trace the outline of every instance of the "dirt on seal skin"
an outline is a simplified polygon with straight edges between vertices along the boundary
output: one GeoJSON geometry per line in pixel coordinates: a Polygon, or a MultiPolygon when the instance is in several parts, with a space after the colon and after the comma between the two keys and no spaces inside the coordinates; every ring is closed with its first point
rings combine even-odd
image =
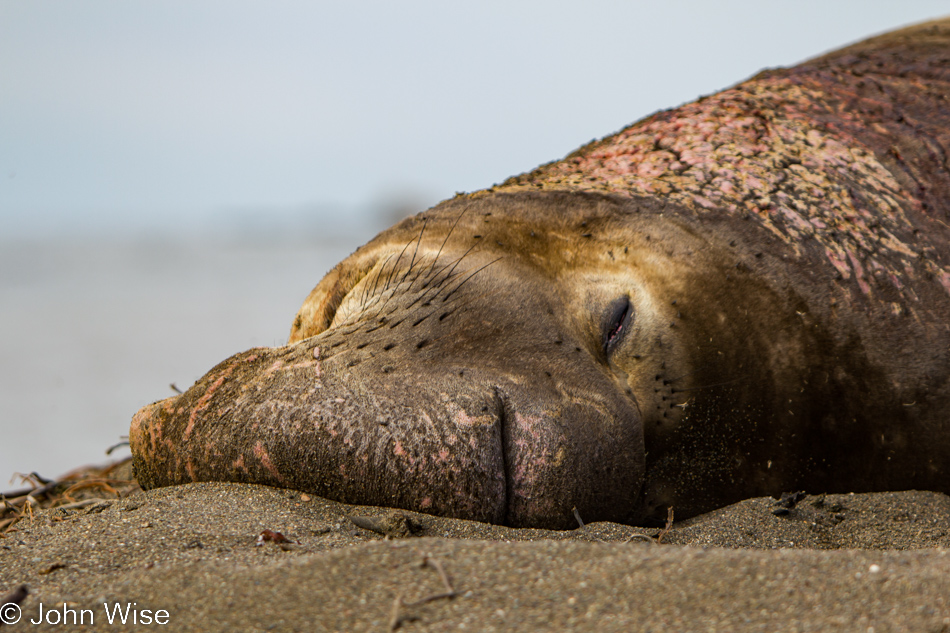
{"type": "MultiPolygon", "coordinates": [[[[567,531],[518,529],[381,508],[349,506],[289,490],[233,483],[199,483],[116,496],[91,486],[99,499],[34,510],[0,538],[0,602],[18,603],[20,622],[3,630],[110,630],[132,626],[179,631],[857,631],[950,631],[950,498],[943,494],[919,491],[850,495],[785,495],[783,499],[755,498],[673,525],[667,532],[602,522],[567,531]]],[[[11,618],[16,610],[7,604],[1,614],[11,618]]]]}

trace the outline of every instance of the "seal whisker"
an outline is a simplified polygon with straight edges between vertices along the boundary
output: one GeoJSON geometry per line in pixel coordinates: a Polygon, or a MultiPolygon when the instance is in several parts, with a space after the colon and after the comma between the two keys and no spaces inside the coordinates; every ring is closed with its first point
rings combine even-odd
{"type": "Polygon", "coordinates": [[[503,256],[502,256],[486,264],[473,272],[461,282],[442,299],[443,303],[445,302],[468,281],[476,275],[504,258],[503,256]]]}
{"type": "MultiPolygon", "coordinates": [[[[445,276],[438,280],[436,285],[426,288],[426,292],[433,288],[436,292],[429,297],[427,297],[427,301],[433,301],[443,290],[447,288],[449,283],[454,279],[460,277],[468,272],[468,269],[460,271],[456,273],[455,269],[461,261],[471,250],[470,248],[465,254],[451,265],[452,269],[444,275],[445,276]]],[[[440,270],[444,270],[447,266],[440,270]]]]}
{"type": "MultiPolygon", "coordinates": [[[[390,283],[396,272],[396,265],[398,264],[399,258],[393,263],[393,268],[391,271],[386,285],[379,294],[374,294],[378,302],[380,297],[382,297],[382,302],[379,309],[373,317],[373,319],[378,318],[389,302],[396,293],[396,289],[403,284],[409,273],[408,270],[401,280],[396,285],[392,287],[392,292],[386,297],[386,293],[389,289],[390,283]]],[[[418,274],[410,283],[406,291],[411,290],[412,285],[418,277],[418,274]]],[[[403,249],[402,253],[400,253],[400,258],[408,246],[413,241],[411,240],[403,249]]],[[[416,258],[414,253],[413,260],[416,258]]]]}
{"type": "Polygon", "coordinates": [[[442,284],[446,282],[450,277],[453,272],[460,262],[472,252],[477,245],[472,245],[469,249],[453,262],[439,269],[436,274],[440,273],[451,266],[449,272],[445,278],[439,283],[442,284]]]}
{"type": "Polygon", "coordinates": [[[360,304],[362,308],[366,305],[366,299],[369,297],[376,297],[376,291],[383,272],[387,264],[392,257],[392,253],[390,253],[383,261],[382,265],[377,269],[375,278],[371,292],[367,295],[369,284],[367,283],[364,288],[364,294],[360,304]]]}
{"type": "MultiPolygon", "coordinates": [[[[416,283],[419,279],[423,277],[423,271],[422,264],[420,264],[420,268],[415,275],[410,281],[407,291],[412,291],[416,283]]],[[[421,287],[423,290],[427,288],[427,285],[423,283],[421,287]]],[[[422,260],[426,259],[423,256],[422,260]]]]}
{"type": "MultiPolygon", "coordinates": [[[[474,245],[453,262],[439,269],[435,274],[438,275],[447,268],[449,268],[448,272],[442,279],[438,281],[438,287],[444,287],[445,284],[455,276],[454,271],[455,269],[462,260],[472,252],[476,245],[474,245]]],[[[386,284],[380,293],[380,295],[384,295],[390,288],[391,281],[395,275],[396,267],[403,254],[404,254],[408,247],[414,240],[410,240],[403,249],[399,256],[394,263],[386,284]]],[[[407,269],[406,275],[403,276],[402,280],[393,287],[393,292],[383,300],[379,310],[373,318],[377,318],[395,293],[395,288],[399,286],[405,280],[409,272],[407,269]]],[[[417,276],[410,281],[409,288],[410,289],[415,281],[421,275],[417,274],[417,276]]],[[[421,240],[421,232],[419,238],[421,240]]],[[[435,262],[434,260],[433,265],[434,267],[435,262]]],[[[411,270],[412,265],[411,263],[410,268],[411,270]]]]}
{"type": "Polygon", "coordinates": [[[404,307],[404,309],[408,310],[412,308],[425,298],[427,294],[430,290],[430,288],[426,288],[426,289],[418,293],[418,296],[414,300],[404,307]]]}
{"type": "MultiPolygon", "coordinates": [[[[471,303],[475,300],[483,297],[489,293],[484,293],[476,297],[473,297],[460,304],[455,305],[451,310],[439,318],[441,320],[455,312],[457,312],[471,303]]],[[[445,308],[437,308],[430,311],[424,316],[413,323],[413,326],[418,325],[429,317],[438,312],[442,312],[445,308]]],[[[416,311],[420,310],[422,306],[420,306],[415,309],[416,311]]]]}
{"type": "Polygon", "coordinates": [[[423,225],[417,238],[416,239],[416,247],[412,256],[409,267],[406,272],[401,281],[402,283],[406,279],[413,269],[419,249],[421,242],[423,236],[428,222],[428,218],[423,218],[423,225]]]}
{"type": "Polygon", "coordinates": [[[372,297],[376,296],[375,292],[382,274],[385,270],[387,262],[392,258],[392,254],[389,254],[380,265],[379,260],[373,265],[373,270],[366,275],[357,280],[344,296],[344,298],[360,283],[364,284],[362,291],[355,310],[350,310],[342,299],[333,316],[334,320],[339,316],[340,322],[339,328],[351,325],[355,323],[360,315],[364,314],[372,297]],[[372,283],[372,291],[370,291],[370,276],[374,276],[372,283]]]}
{"type": "Polygon", "coordinates": [[[412,243],[414,239],[406,243],[393,265],[392,269],[385,285],[382,291],[384,294],[386,290],[388,290],[393,277],[397,269],[398,264],[402,257],[405,252],[412,243]]]}
{"type": "MultiPolygon", "coordinates": [[[[390,300],[396,295],[396,289],[403,283],[402,282],[393,287],[393,291],[384,299],[377,312],[372,318],[375,319],[379,317],[389,304],[390,300]]],[[[419,293],[419,296],[408,305],[403,307],[402,309],[408,309],[423,299],[430,288],[427,288],[419,293]]],[[[420,276],[417,274],[409,283],[408,287],[406,288],[405,293],[411,292],[413,283],[420,276]]],[[[400,308],[397,307],[386,314],[391,314],[400,308]]]]}
{"type": "Polygon", "coordinates": [[[459,222],[468,209],[463,209],[454,222],[447,233],[439,249],[427,274],[427,276],[431,273],[446,244],[459,222]]]}

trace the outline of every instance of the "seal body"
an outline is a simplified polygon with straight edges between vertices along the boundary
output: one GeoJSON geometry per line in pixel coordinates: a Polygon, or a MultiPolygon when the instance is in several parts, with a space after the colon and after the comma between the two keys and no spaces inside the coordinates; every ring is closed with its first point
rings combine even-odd
{"type": "Polygon", "coordinates": [[[455,197],[384,232],[334,268],[312,291],[294,321],[288,346],[250,350],[222,362],[184,394],[141,409],[129,433],[137,476],[144,488],[201,480],[245,481],[296,488],[345,502],[382,505],[518,526],[572,527],[575,507],[584,519],[652,524],[672,505],[681,518],[746,498],[798,489],[820,492],[925,489],[950,491],[950,22],[944,20],[881,36],[789,69],[768,71],[723,92],[653,116],[557,161],[483,191],[455,197]]]}

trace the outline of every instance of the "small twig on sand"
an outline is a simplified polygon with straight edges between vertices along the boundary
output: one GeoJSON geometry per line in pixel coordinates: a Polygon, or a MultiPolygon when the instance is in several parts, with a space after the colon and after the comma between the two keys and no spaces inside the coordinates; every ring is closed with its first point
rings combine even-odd
{"type": "Polygon", "coordinates": [[[80,481],[72,485],[62,493],[62,497],[70,501],[74,501],[71,494],[79,490],[92,487],[98,488],[107,492],[115,495],[117,498],[121,496],[117,490],[110,484],[115,482],[114,480],[104,479],[91,479],[80,481]]]}
{"type": "Polygon", "coordinates": [[[418,606],[426,603],[445,598],[451,599],[458,595],[452,586],[447,574],[439,561],[430,555],[426,555],[423,560],[423,566],[429,566],[436,570],[444,587],[445,591],[433,594],[412,602],[403,602],[401,594],[397,596],[393,603],[390,614],[389,626],[388,631],[391,633],[395,631],[405,622],[416,619],[415,617],[401,615],[401,608],[418,606]]]}
{"type": "Polygon", "coordinates": [[[52,507],[55,509],[60,510],[66,510],[80,508],[87,506],[95,505],[101,503],[111,503],[111,500],[102,498],[92,498],[52,507]]]}
{"type": "Polygon", "coordinates": [[[53,480],[47,479],[38,474],[38,473],[34,471],[27,475],[23,475],[22,473],[15,473],[13,477],[19,477],[24,482],[30,482],[35,487],[46,484],[53,483],[53,480]]]}
{"type": "Polygon", "coordinates": [[[128,446],[131,444],[127,438],[113,445],[106,449],[105,454],[107,455],[111,455],[113,451],[124,446],[128,446]]]}
{"type": "MultiPolygon", "coordinates": [[[[59,504],[65,509],[98,505],[108,501],[100,498],[86,500],[80,497],[89,496],[88,492],[79,493],[80,500],[71,496],[78,491],[89,489],[96,489],[120,498],[140,488],[137,482],[129,477],[128,467],[131,457],[103,466],[89,466],[76,469],[55,480],[49,480],[34,472],[27,475],[18,475],[21,480],[33,487],[14,490],[0,494],[0,538],[16,529],[16,524],[26,518],[34,519],[34,510],[54,507],[59,504]]],[[[52,520],[61,520],[62,516],[52,516],[52,520]]]]}
{"type": "Polygon", "coordinates": [[[181,389],[177,387],[175,383],[170,383],[169,386],[172,391],[179,395],[183,393],[181,389]]]}
{"type": "Polygon", "coordinates": [[[669,505],[668,510],[667,522],[665,526],[658,534],[656,538],[657,545],[661,543],[663,538],[669,533],[672,527],[673,521],[673,507],[669,505]]]}
{"type": "Polygon", "coordinates": [[[388,632],[392,633],[398,629],[401,624],[402,620],[400,616],[400,610],[402,603],[402,594],[399,594],[395,599],[392,606],[388,626],[388,632]]]}
{"type": "Polygon", "coordinates": [[[576,506],[575,505],[572,509],[573,514],[576,520],[579,525],[579,528],[584,528],[585,524],[582,519],[576,506]]]}
{"type": "Polygon", "coordinates": [[[8,500],[15,505],[21,505],[24,501],[25,497],[29,496],[34,498],[40,495],[45,495],[58,485],[60,481],[46,481],[42,485],[33,488],[16,490],[4,493],[0,493],[0,496],[8,500]]]}
{"type": "Polygon", "coordinates": [[[439,575],[448,594],[451,594],[446,597],[453,597],[457,594],[451,585],[448,577],[444,569],[439,561],[430,556],[425,559],[429,565],[434,566],[439,575]]]}
{"type": "Polygon", "coordinates": [[[439,575],[445,589],[445,591],[431,595],[410,603],[404,603],[405,606],[416,606],[439,599],[446,598],[454,598],[457,594],[451,585],[447,575],[439,561],[429,555],[424,558],[423,564],[434,568],[439,575]]]}

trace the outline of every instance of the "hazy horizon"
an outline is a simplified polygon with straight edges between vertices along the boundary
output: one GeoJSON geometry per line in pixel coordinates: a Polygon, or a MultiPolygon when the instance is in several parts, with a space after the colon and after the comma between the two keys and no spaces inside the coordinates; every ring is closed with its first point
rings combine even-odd
{"type": "Polygon", "coordinates": [[[477,190],[556,158],[662,108],[672,107],[735,83],[767,67],[789,65],[870,35],[941,15],[946,3],[818,2],[629,3],[501,2],[460,5],[429,2],[316,4],[295,0],[268,3],[170,0],[129,3],[113,0],[0,2],[0,234],[7,237],[156,231],[174,233],[250,217],[281,219],[304,211],[329,223],[340,217],[356,224],[385,206],[421,210],[459,191],[477,190]]]}

